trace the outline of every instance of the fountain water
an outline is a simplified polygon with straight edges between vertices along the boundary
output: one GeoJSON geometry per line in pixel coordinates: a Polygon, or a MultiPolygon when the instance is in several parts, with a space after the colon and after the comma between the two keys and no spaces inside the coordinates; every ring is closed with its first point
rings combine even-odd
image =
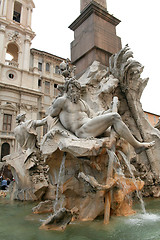
{"type": "Polygon", "coordinates": [[[132,177],[134,184],[136,188],[136,193],[139,200],[140,201],[143,214],[146,214],[146,211],[143,199],[142,198],[141,194],[138,190],[138,186],[137,186],[135,177],[131,168],[129,161],[128,161],[126,156],[123,152],[119,150],[118,152],[119,152],[123,159],[126,165],[127,166],[130,173],[132,177]]]}
{"type": "MultiPolygon", "coordinates": [[[[126,178],[124,173],[122,169],[122,166],[119,159],[117,155],[114,151],[110,150],[107,150],[107,152],[110,160],[112,157],[113,161],[113,169],[116,174],[115,173],[115,177],[117,174],[117,176],[119,180],[120,181],[118,181],[122,189],[124,189],[125,198],[126,198],[128,204],[132,209],[132,199],[129,193],[131,192],[129,190],[130,186],[127,182],[127,178],[126,178]]],[[[137,190],[139,186],[135,185],[136,181],[136,179],[134,179],[134,184],[136,188],[137,190]]],[[[130,214],[132,214],[131,212],[130,214]]]]}
{"type": "Polygon", "coordinates": [[[62,200],[58,209],[57,209],[59,197],[59,189],[63,184],[63,180],[65,172],[65,165],[66,153],[64,152],[62,160],[60,167],[58,178],[57,185],[56,193],[56,197],[55,202],[53,208],[54,209],[54,213],[56,213],[60,207],[61,208],[62,208],[63,200],[64,199],[60,199],[62,200]]]}

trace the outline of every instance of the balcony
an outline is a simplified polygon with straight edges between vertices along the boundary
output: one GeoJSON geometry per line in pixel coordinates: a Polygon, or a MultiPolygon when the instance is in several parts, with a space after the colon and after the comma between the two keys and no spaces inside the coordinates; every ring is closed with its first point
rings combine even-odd
{"type": "Polygon", "coordinates": [[[18,68],[18,64],[19,66],[18,62],[11,60],[12,61],[9,60],[5,60],[6,65],[11,66],[17,68],[18,68]]]}

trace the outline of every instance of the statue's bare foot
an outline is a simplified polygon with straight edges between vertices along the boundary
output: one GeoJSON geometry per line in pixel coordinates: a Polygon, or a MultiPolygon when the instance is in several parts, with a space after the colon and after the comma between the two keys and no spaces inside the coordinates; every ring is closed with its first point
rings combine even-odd
{"type": "Polygon", "coordinates": [[[155,141],[151,141],[153,142],[147,142],[141,143],[141,146],[140,147],[135,149],[136,153],[139,154],[143,151],[144,151],[154,146],[155,145],[155,141]]]}

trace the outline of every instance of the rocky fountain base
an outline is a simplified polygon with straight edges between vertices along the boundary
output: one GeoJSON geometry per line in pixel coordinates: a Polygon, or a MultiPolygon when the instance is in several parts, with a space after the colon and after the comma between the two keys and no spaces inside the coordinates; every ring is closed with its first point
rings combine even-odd
{"type": "Polygon", "coordinates": [[[10,156],[6,157],[7,164],[11,166],[15,182],[12,189],[12,198],[20,200],[43,200],[32,211],[37,214],[47,213],[52,213],[52,216],[43,223],[42,228],[47,229],[62,230],[72,221],[91,221],[103,215],[108,223],[110,215],[125,216],[133,214],[131,193],[135,191],[143,189],[144,181],[133,179],[131,174],[127,173],[127,178],[122,170],[127,167],[124,161],[119,157],[118,152],[113,153],[109,148],[109,137],[98,139],[73,139],[68,141],[64,136],[68,132],[63,132],[63,138],[59,130],[50,132],[45,137],[45,141],[41,147],[41,151],[34,152],[27,156],[27,152],[19,155],[10,156]],[[109,206],[105,204],[109,200],[109,206]]]}

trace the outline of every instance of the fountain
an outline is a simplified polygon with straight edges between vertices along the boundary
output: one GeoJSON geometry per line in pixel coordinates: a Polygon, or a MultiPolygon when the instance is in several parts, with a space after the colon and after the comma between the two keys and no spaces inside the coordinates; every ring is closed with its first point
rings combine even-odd
{"type": "MultiPolygon", "coordinates": [[[[22,144],[20,152],[5,157],[6,162],[11,168],[15,181],[10,193],[13,199],[26,201],[30,200],[35,201],[41,201],[39,205],[32,210],[36,213],[49,212],[53,214],[41,225],[42,229],[64,230],[71,221],[90,221],[102,216],[104,217],[104,223],[108,224],[111,216],[126,216],[136,213],[132,208],[132,200],[130,196],[136,191],[142,204],[139,192],[143,188],[143,195],[158,195],[159,187],[159,168],[157,160],[154,161],[152,154],[157,157],[157,147],[160,141],[160,134],[158,130],[151,127],[145,119],[140,102],[140,97],[145,86],[148,80],[139,78],[144,68],[137,61],[133,60],[133,56],[128,46],[126,46],[110,58],[110,64],[108,68],[95,61],[77,81],[74,75],[75,68],[71,69],[67,63],[63,62],[60,67],[65,79],[64,85],[59,86],[60,94],[53,102],[52,106],[48,109],[46,119],[36,121],[28,120],[30,121],[21,120],[20,126],[30,126],[23,129],[27,135],[27,141],[23,142],[27,145],[22,144]],[[48,126],[48,131],[40,144],[40,149],[37,145],[35,129],[47,122],[48,126]],[[136,176],[133,175],[131,168],[135,169],[136,176]],[[146,126],[147,133],[144,131],[146,126]]],[[[16,128],[15,134],[18,141],[19,132],[16,128]]],[[[145,207],[143,211],[145,214],[145,207]]]]}
{"type": "Polygon", "coordinates": [[[59,208],[57,209],[59,194],[59,188],[62,187],[63,183],[63,179],[65,172],[65,160],[66,154],[65,151],[63,157],[59,172],[57,186],[56,193],[56,197],[54,205],[54,212],[56,213],[58,209],[61,209],[62,207],[62,203],[61,203],[59,208]]]}
{"type": "Polygon", "coordinates": [[[123,152],[119,151],[119,152],[123,158],[125,162],[125,163],[127,166],[130,173],[132,177],[132,179],[134,183],[136,188],[136,192],[137,196],[140,201],[143,213],[146,214],[146,212],[144,202],[142,198],[141,194],[138,190],[138,186],[136,184],[136,180],[132,170],[130,164],[125,155],[123,152]]]}

